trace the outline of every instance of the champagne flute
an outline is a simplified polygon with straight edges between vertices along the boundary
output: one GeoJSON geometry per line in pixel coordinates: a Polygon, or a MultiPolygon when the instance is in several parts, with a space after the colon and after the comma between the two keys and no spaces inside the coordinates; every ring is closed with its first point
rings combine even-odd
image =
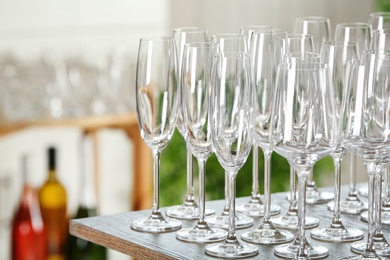
{"type": "Polygon", "coordinates": [[[351,250],[362,255],[349,257],[344,259],[381,259],[390,255],[390,246],[384,237],[378,222],[380,218],[381,194],[381,174],[389,164],[389,146],[388,132],[390,118],[387,107],[389,106],[389,88],[388,79],[390,75],[390,60],[381,58],[374,55],[367,55],[358,66],[358,79],[356,84],[350,84],[343,102],[341,117],[342,127],[342,133],[341,137],[344,145],[350,149],[355,150],[362,158],[368,173],[368,231],[367,242],[356,242],[351,245],[351,250]]]}
{"type": "MultiPolygon", "coordinates": [[[[166,211],[167,216],[168,216],[180,219],[198,219],[199,208],[196,202],[194,194],[193,173],[193,156],[190,150],[187,148],[186,153],[187,174],[186,179],[186,192],[184,202],[180,205],[169,207],[166,211]]],[[[179,95],[181,97],[180,90],[182,62],[185,44],[193,42],[208,42],[208,30],[203,28],[195,27],[183,27],[181,28],[177,28],[173,30],[173,38],[177,47],[178,57],[178,73],[176,76],[176,80],[179,90],[179,95]]],[[[182,118],[181,109],[179,112],[177,122],[177,128],[185,140],[186,131],[182,122],[182,118]]],[[[215,213],[214,209],[206,208],[205,215],[211,215],[215,213]]]]}
{"type": "MultiPolygon", "coordinates": [[[[214,54],[218,53],[233,52],[239,52],[248,53],[248,47],[245,36],[240,34],[234,33],[223,33],[221,34],[216,34],[211,36],[211,42],[214,54]]],[[[228,229],[229,221],[229,204],[227,191],[228,185],[228,180],[229,176],[227,171],[225,171],[225,204],[222,212],[220,215],[208,216],[206,220],[209,225],[213,227],[228,229]]],[[[252,226],[254,222],[253,218],[247,216],[242,214],[237,214],[235,220],[235,226],[237,229],[252,226]]]]}
{"type": "Polygon", "coordinates": [[[322,246],[309,244],[305,236],[306,182],[311,168],[319,160],[331,154],[337,145],[337,126],[333,88],[328,65],[319,63],[302,63],[298,64],[279,64],[270,128],[270,137],[274,151],[287,159],[298,175],[298,229],[296,238],[292,244],[278,245],[274,251],[277,256],[296,259],[314,259],[328,256],[328,249],[322,246]]]}
{"type": "MultiPolygon", "coordinates": [[[[248,202],[241,204],[236,207],[236,211],[246,214],[252,217],[257,217],[264,216],[265,207],[261,199],[259,188],[258,152],[260,148],[255,141],[252,150],[253,161],[252,174],[252,189],[251,196],[248,202]]],[[[250,51],[252,57],[251,42],[254,34],[263,32],[266,33],[272,33],[273,37],[273,41],[278,37],[285,37],[287,33],[285,30],[278,29],[274,29],[270,27],[266,26],[245,26],[241,27],[240,34],[247,35],[248,42],[248,48],[250,51]]],[[[270,215],[276,215],[280,213],[280,206],[271,204],[270,209],[270,215]]],[[[252,61],[253,63],[253,56],[252,61]]]]}
{"type": "MultiPolygon", "coordinates": [[[[333,213],[334,215],[330,226],[323,228],[317,228],[311,231],[311,237],[319,240],[339,242],[354,241],[363,239],[363,233],[361,230],[354,228],[348,228],[344,227],[341,218],[340,202],[341,182],[341,163],[343,158],[347,153],[347,149],[342,145],[341,140],[339,140],[336,148],[331,155],[334,162],[334,172],[335,176],[334,181],[334,192],[335,196],[333,213]]],[[[347,88],[346,81],[347,62],[358,58],[358,43],[354,42],[324,42],[322,46],[321,53],[322,62],[329,65],[331,76],[333,82],[336,107],[336,115],[338,121],[339,119],[340,111],[342,99],[347,88]]]]}
{"type": "Polygon", "coordinates": [[[142,138],[152,151],[154,163],[153,170],[153,180],[154,190],[152,211],[149,217],[137,219],[132,223],[131,228],[138,231],[157,233],[177,230],[181,228],[181,222],[174,219],[164,218],[160,210],[159,182],[160,180],[160,157],[162,149],[166,147],[170,140],[175,127],[177,115],[178,98],[177,87],[174,83],[174,74],[177,73],[176,61],[176,50],[174,42],[171,37],[158,37],[154,38],[141,38],[139,46],[136,77],[136,103],[138,122],[142,138]]]}
{"type": "Polygon", "coordinates": [[[274,42],[273,31],[268,32],[257,32],[253,34],[251,45],[251,51],[253,74],[253,79],[252,79],[255,96],[255,102],[253,107],[254,119],[254,135],[255,143],[263,150],[264,156],[264,184],[265,206],[263,221],[261,225],[254,230],[249,231],[242,234],[241,238],[245,241],[253,243],[266,244],[275,244],[293,241],[294,235],[287,231],[277,230],[270,220],[271,216],[271,194],[270,190],[271,164],[272,149],[269,138],[269,129],[271,108],[274,85],[274,74],[275,76],[274,65],[275,61],[274,57],[274,42]]]}
{"type": "MultiPolygon", "coordinates": [[[[349,23],[341,23],[336,25],[335,37],[335,41],[343,41],[358,42],[358,52],[360,58],[361,54],[369,49],[371,40],[372,28],[371,24],[367,23],[355,22],[349,23]]],[[[358,196],[358,193],[356,189],[356,155],[353,151],[350,154],[349,168],[350,174],[350,182],[349,184],[350,188],[348,193],[347,198],[341,201],[340,208],[341,212],[345,213],[354,214],[359,214],[368,207],[362,202],[358,196]]],[[[367,194],[367,191],[363,190],[368,188],[366,187],[359,190],[360,195],[367,194]]],[[[331,210],[333,210],[333,202],[330,202],[327,207],[331,210]]]]}
{"type": "MultiPolygon", "coordinates": [[[[281,216],[271,218],[271,222],[278,228],[296,229],[298,228],[298,211],[296,193],[296,175],[293,168],[290,166],[290,182],[289,201],[290,203],[289,208],[286,214],[281,216]]],[[[295,64],[304,63],[320,63],[320,53],[304,52],[298,52],[296,53],[289,53],[284,56],[283,63],[295,64]]],[[[305,228],[313,228],[319,226],[319,219],[315,217],[305,215],[305,228]]]]}
{"type": "Polygon", "coordinates": [[[294,32],[299,33],[311,35],[313,36],[313,42],[314,52],[319,53],[321,49],[322,43],[323,42],[332,40],[330,38],[331,29],[330,24],[330,20],[328,17],[314,16],[308,16],[306,17],[299,17],[295,19],[295,23],[294,32]]]}
{"type": "Polygon", "coordinates": [[[372,26],[372,30],[389,29],[390,29],[390,12],[372,12],[374,13],[370,13],[369,15],[368,24],[369,22],[372,26]]]}
{"type": "Polygon", "coordinates": [[[372,25],[368,23],[354,22],[348,23],[340,23],[336,25],[334,40],[337,41],[344,41],[357,42],[359,50],[359,56],[365,51],[369,49],[371,40],[372,32],[372,25]]]}
{"type": "Polygon", "coordinates": [[[235,229],[235,205],[236,177],[239,171],[246,161],[249,155],[253,142],[253,117],[252,112],[254,99],[253,90],[251,83],[251,71],[250,58],[246,53],[238,52],[220,53],[215,55],[213,63],[212,78],[212,85],[210,95],[210,104],[209,109],[212,141],[219,162],[228,174],[228,184],[227,189],[229,214],[228,237],[222,242],[213,244],[206,246],[205,250],[206,254],[217,257],[232,258],[240,258],[253,256],[258,254],[258,247],[253,245],[239,242],[236,236],[235,229]]]}
{"type": "Polygon", "coordinates": [[[211,64],[211,52],[210,43],[189,43],[185,45],[184,51],[181,80],[181,91],[182,95],[181,102],[183,126],[187,133],[185,134],[186,138],[187,147],[197,159],[199,167],[199,219],[195,226],[191,228],[185,228],[177,231],[176,236],[177,239],[189,242],[196,242],[200,243],[220,241],[226,238],[227,232],[221,229],[211,229],[205,221],[205,179],[206,161],[213,152],[212,148],[209,124],[208,115],[209,90],[210,86],[209,84],[211,64]]]}
{"type": "MultiPolygon", "coordinates": [[[[390,12],[374,12],[369,15],[369,23],[372,25],[373,33],[371,41],[371,50],[390,50],[390,12]]],[[[390,225],[390,169],[387,167],[383,184],[384,184],[384,197],[382,203],[382,224],[386,224],[390,225]]],[[[361,214],[361,219],[367,221],[366,211],[361,214]]]]}
{"type": "Polygon", "coordinates": [[[390,28],[388,29],[382,29],[374,30],[372,33],[372,37],[370,46],[370,50],[389,50],[390,48],[390,28]]]}
{"type": "MultiPolygon", "coordinates": [[[[276,55],[278,55],[280,63],[281,63],[285,55],[291,53],[295,53],[314,52],[313,36],[308,34],[296,33],[291,33],[287,35],[287,39],[283,39],[282,37],[279,37],[276,43],[277,45],[277,51],[276,55]]],[[[306,199],[306,203],[310,204],[323,203],[327,202],[333,199],[333,194],[329,192],[320,192],[317,188],[314,180],[313,179],[313,171],[311,168],[309,175],[307,183],[306,199]]],[[[294,170],[290,168],[290,173],[294,173],[294,170]]],[[[290,180],[294,177],[290,176],[290,180]]]]}

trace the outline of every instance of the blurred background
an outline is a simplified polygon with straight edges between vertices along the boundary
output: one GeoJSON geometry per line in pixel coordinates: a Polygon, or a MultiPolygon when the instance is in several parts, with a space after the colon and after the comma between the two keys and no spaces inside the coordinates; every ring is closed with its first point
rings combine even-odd
{"type": "MultiPolygon", "coordinates": [[[[83,162],[79,153],[81,141],[86,133],[82,122],[99,121],[99,126],[94,133],[94,140],[99,145],[94,158],[98,161],[96,189],[98,214],[114,214],[140,208],[134,206],[133,190],[142,185],[134,181],[135,147],[133,141],[122,127],[111,127],[112,117],[117,115],[134,116],[135,110],[134,86],[135,82],[135,67],[139,38],[150,35],[171,35],[173,28],[195,26],[207,28],[210,34],[233,32],[238,33],[242,25],[267,25],[292,32],[295,18],[302,16],[325,16],[330,18],[332,34],[337,23],[346,22],[367,22],[370,13],[376,11],[390,11],[388,1],[382,0],[294,0],[249,0],[245,1],[233,0],[147,0],[143,1],[129,0],[84,0],[50,1],[2,0],[0,4],[0,211],[0,259],[10,259],[11,241],[11,224],[22,194],[21,156],[27,151],[34,156],[34,163],[30,171],[32,175],[31,182],[34,187],[41,188],[47,177],[47,148],[53,144],[57,149],[57,177],[67,191],[67,213],[69,217],[75,216],[79,204],[80,190],[79,185],[83,162]],[[77,123],[68,119],[78,119],[77,123]]],[[[176,131],[171,142],[162,154],[161,205],[165,206],[182,203],[185,191],[185,144],[183,139],[176,131]]],[[[223,199],[223,171],[213,156],[207,163],[207,199],[223,199]]],[[[288,190],[288,165],[281,157],[273,156],[273,192],[288,190]]],[[[333,185],[333,168],[331,159],[327,158],[316,165],[315,178],[320,186],[333,185]]],[[[250,158],[237,179],[237,196],[249,196],[251,187],[251,160],[250,158]]],[[[130,258],[117,252],[109,251],[108,258],[117,260],[130,258]]],[[[365,181],[365,173],[358,173],[358,181],[365,181]]],[[[343,176],[344,183],[348,183],[348,176],[343,176]]],[[[150,198],[150,194],[144,194],[145,198],[150,198]]]]}

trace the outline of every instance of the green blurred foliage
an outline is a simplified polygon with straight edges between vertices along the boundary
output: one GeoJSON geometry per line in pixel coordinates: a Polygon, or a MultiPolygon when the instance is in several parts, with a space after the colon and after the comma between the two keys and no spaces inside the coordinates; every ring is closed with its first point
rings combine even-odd
{"type": "Polygon", "coordinates": [[[376,8],[380,11],[386,12],[390,12],[390,1],[388,0],[377,0],[376,4],[376,8]]]}
{"type": "MultiPolygon", "coordinates": [[[[176,130],[168,146],[162,151],[161,160],[160,192],[161,206],[166,206],[180,204],[184,201],[186,189],[186,145],[184,140],[180,133],[176,130]]],[[[206,200],[224,199],[224,170],[220,165],[214,153],[208,160],[206,166],[206,200]]],[[[289,191],[289,174],[290,168],[287,160],[276,153],[273,153],[272,158],[271,192],[289,191]]],[[[237,197],[250,196],[252,188],[252,164],[253,160],[251,152],[246,163],[238,173],[237,180],[236,193],[237,197]]],[[[318,162],[314,168],[315,173],[314,175],[317,185],[320,186],[321,184],[319,179],[323,173],[330,174],[333,170],[333,163],[331,158],[327,157],[318,162]]],[[[264,165],[263,154],[260,148],[259,153],[259,177],[260,193],[263,194],[263,173],[264,165]]],[[[194,185],[196,198],[198,198],[198,171],[196,159],[194,157],[194,185]]],[[[333,178],[332,175],[328,176],[333,178]]]]}

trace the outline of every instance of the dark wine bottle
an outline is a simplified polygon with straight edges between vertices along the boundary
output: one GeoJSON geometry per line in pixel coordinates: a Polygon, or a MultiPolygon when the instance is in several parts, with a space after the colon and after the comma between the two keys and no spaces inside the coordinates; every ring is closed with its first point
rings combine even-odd
{"type": "Polygon", "coordinates": [[[39,260],[46,259],[47,257],[48,248],[46,230],[41,214],[39,203],[37,190],[31,186],[31,164],[30,162],[31,158],[26,155],[22,159],[22,170],[23,188],[20,203],[12,222],[11,238],[12,250],[11,252],[12,256],[12,260],[39,260]]]}
{"type": "MultiPolygon", "coordinates": [[[[75,218],[84,218],[96,216],[98,213],[95,187],[94,166],[92,154],[93,148],[92,140],[88,136],[84,136],[82,143],[81,161],[82,167],[81,171],[79,204],[75,218]]],[[[71,235],[70,234],[67,246],[67,260],[107,260],[107,255],[106,248],[96,244],[71,235]]]]}
{"type": "Polygon", "coordinates": [[[65,260],[65,244],[67,239],[68,233],[67,201],[67,196],[66,189],[59,180],[57,176],[56,157],[56,150],[54,147],[50,147],[47,152],[48,164],[48,175],[45,182],[39,191],[39,200],[43,218],[45,225],[47,228],[47,232],[49,248],[49,253],[48,260],[65,260]]]}

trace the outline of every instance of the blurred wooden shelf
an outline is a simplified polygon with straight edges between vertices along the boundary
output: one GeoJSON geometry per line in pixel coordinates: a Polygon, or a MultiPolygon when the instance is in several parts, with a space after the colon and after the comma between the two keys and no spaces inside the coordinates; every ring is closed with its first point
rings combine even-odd
{"type": "Polygon", "coordinates": [[[87,130],[102,129],[100,128],[112,127],[125,128],[130,127],[133,125],[137,126],[137,118],[135,113],[127,113],[129,114],[107,115],[95,116],[91,116],[80,118],[49,119],[37,120],[12,122],[8,121],[0,121],[0,136],[18,131],[28,127],[37,126],[43,126],[47,127],[52,126],[68,126],[79,127],[87,130]]]}
{"type": "MultiPolygon", "coordinates": [[[[150,208],[152,204],[152,158],[150,150],[143,141],[140,135],[136,113],[136,112],[124,114],[91,116],[80,118],[75,118],[53,119],[28,121],[8,122],[0,119],[0,137],[17,132],[30,127],[74,127],[81,128],[87,134],[95,135],[98,130],[106,128],[114,128],[123,130],[132,141],[134,148],[134,183],[132,188],[133,192],[132,196],[133,200],[133,208],[137,210],[150,208]]],[[[95,137],[95,147],[98,147],[97,140],[95,137]]],[[[95,161],[98,165],[97,157],[95,157],[95,161]]]]}

